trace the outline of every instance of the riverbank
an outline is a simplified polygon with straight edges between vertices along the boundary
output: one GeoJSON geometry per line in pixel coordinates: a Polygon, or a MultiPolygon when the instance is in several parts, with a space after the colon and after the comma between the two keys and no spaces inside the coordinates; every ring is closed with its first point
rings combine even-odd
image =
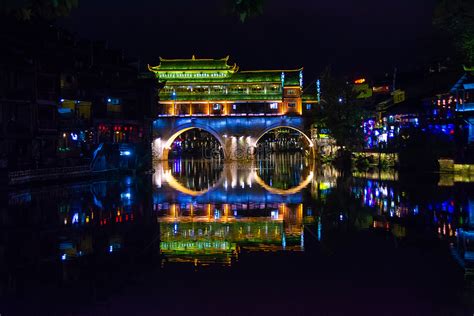
{"type": "Polygon", "coordinates": [[[90,165],[85,165],[81,166],[56,168],[49,168],[18,171],[10,172],[6,173],[4,181],[8,186],[13,187],[28,185],[34,185],[54,183],[60,183],[92,179],[101,177],[105,178],[116,175],[123,174],[135,174],[135,170],[112,169],[102,170],[91,170],[90,165]]]}

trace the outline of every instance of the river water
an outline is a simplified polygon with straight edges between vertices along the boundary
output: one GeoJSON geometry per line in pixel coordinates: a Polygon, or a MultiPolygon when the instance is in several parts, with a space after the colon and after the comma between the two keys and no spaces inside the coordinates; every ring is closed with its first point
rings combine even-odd
{"type": "Polygon", "coordinates": [[[281,154],[254,162],[226,163],[216,160],[178,160],[154,163],[155,174],[141,177],[124,176],[119,178],[18,189],[2,192],[0,248],[0,315],[42,314],[69,315],[245,314],[367,314],[460,315],[473,313],[472,271],[474,232],[474,185],[468,177],[448,175],[399,175],[393,172],[370,171],[343,175],[328,166],[319,166],[297,154],[281,154]]]}

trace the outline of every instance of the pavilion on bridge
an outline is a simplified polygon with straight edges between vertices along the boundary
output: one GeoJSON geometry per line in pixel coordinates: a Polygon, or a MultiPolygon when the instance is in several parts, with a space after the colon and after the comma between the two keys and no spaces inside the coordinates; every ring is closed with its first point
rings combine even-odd
{"type": "Polygon", "coordinates": [[[236,64],[228,65],[228,56],[221,59],[198,59],[193,55],[191,59],[164,59],[160,57],[160,64],[156,66],[148,66],[148,68],[164,86],[159,93],[160,101],[160,116],[228,116],[265,115],[301,115],[312,109],[313,104],[317,103],[315,95],[309,96],[303,96],[303,68],[288,70],[263,70],[241,71],[236,64]]]}

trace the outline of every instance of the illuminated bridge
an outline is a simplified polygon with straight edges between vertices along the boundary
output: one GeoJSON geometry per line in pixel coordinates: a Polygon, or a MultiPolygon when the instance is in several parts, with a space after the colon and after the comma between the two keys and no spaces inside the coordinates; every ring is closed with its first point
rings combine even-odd
{"type": "Polygon", "coordinates": [[[160,59],[160,65],[148,68],[163,86],[159,93],[158,115],[153,124],[153,140],[152,147],[154,159],[166,160],[173,143],[182,133],[192,129],[204,130],[214,136],[223,151],[226,160],[238,160],[254,154],[259,139],[268,132],[280,128],[289,128],[302,134],[310,153],[314,153],[314,146],[310,136],[310,120],[306,119],[317,104],[318,95],[303,95],[303,69],[285,70],[268,70],[240,71],[238,65],[228,65],[228,57],[220,59],[196,59],[193,55],[191,59],[160,59]]]}

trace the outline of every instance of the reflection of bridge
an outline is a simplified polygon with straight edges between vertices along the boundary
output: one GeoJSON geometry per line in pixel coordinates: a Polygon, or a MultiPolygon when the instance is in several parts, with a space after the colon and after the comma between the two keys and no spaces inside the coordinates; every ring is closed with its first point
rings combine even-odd
{"type": "Polygon", "coordinates": [[[207,204],[194,206],[194,204],[183,205],[171,204],[169,208],[161,210],[159,219],[160,223],[160,248],[167,261],[190,262],[197,264],[221,263],[229,265],[233,257],[237,255],[239,248],[273,251],[284,250],[300,251],[304,249],[304,222],[312,219],[304,218],[303,204],[290,205],[282,204],[272,206],[268,205],[265,209],[252,210],[265,212],[257,216],[236,216],[236,212],[232,210],[232,206],[228,204],[218,205],[207,204]]]}
{"type": "MultiPolygon", "coordinates": [[[[309,171],[309,174],[298,184],[293,187],[286,189],[275,188],[265,183],[255,169],[251,170],[249,165],[247,170],[238,170],[237,164],[228,165],[214,184],[203,189],[195,190],[188,188],[177,180],[174,176],[166,163],[155,165],[154,184],[161,188],[163,181],[174,190],[175,199],[181,202],[214,203],[245,203],[249,202],[254,203],[302,203],[303,198],[301,191],[309,185],[313,179],[313,171],[309,171]]],[[[155,202],[170,197],[161,193],[162,199],[157,194],[155,197],[155,202]]]]}
{"type": "Polygon", "coordinates": [[[170,148],[175,139],[181,134],[191,129],[195,128],[205,130],[215,137],[223,149],[225,159],[230,160],[236,160],[247,158],[254,153],[259,139],[268,132],[275,129],[283,127],[292,129],[301,133],[306,140],[312,154],[314,150],[313,143],[308,135],[309,125],[302,116],[274,115],[269,116],[253,115],[244,116],[224,116],[220,117],[216,116],[202,117],[161,117],[155,120],[153,125],[154,133],[154,139],[152,147],[154,157],[160,160],[167,160],[170,148]]]}

